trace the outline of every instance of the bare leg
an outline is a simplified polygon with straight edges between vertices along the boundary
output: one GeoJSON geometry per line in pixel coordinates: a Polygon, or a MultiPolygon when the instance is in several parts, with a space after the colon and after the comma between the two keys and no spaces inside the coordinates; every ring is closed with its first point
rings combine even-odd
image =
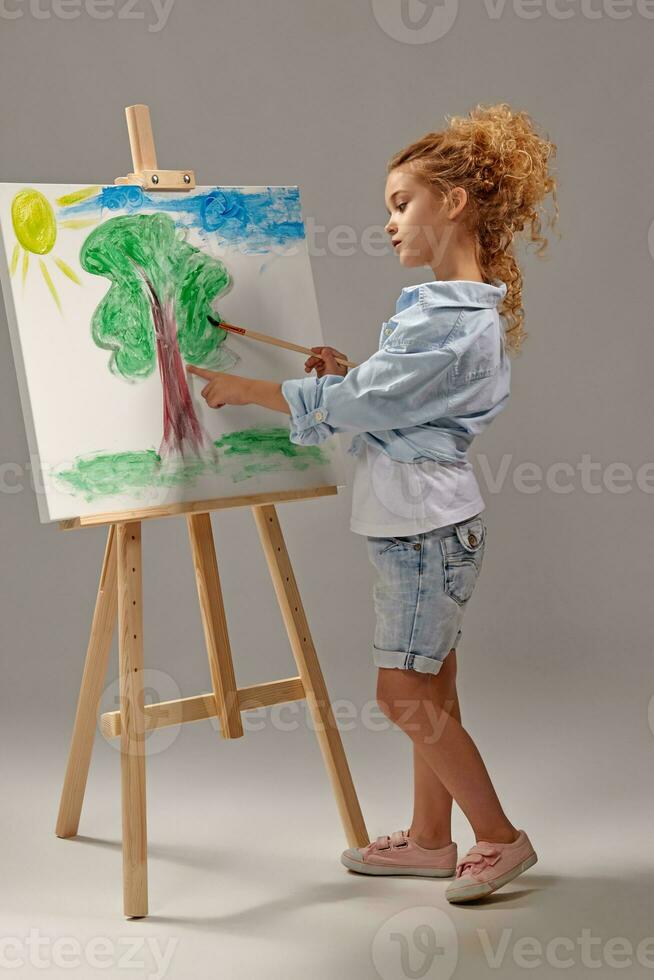
{"type": "MultiPolygon", "coordinates": [[[[451,842],[451,829],[452,797],[432,768],[423,754],[423,750],[414,741],[413,746],[414,774],[414,809],[410,832],[411,837],[420,845],[427,848],[442,848],[451,842]]],[[[444,706],[460,723],[461,719],[456,682],[456,652],[453,648],[447,656],[439,673],[445,698],[444,706]]]]}
{"type": "Polygon", "coordinates": [[[518,831],[505,815],[480,754],[471,737],[453,715],[447,711],[447,698],[452,685],[442,670],[435,675],[394,668],[378,668],[377,699],[381,710],[410,737],[426,762],[461,808],[473,828],[476,839],[502,843],[515,841],[518,831]]]}

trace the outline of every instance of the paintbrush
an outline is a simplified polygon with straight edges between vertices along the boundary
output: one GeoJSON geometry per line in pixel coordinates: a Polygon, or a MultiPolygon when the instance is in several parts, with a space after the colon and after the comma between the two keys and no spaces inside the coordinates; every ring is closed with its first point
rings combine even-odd
{"type": "MultiPolygon", "coordinates": [[[[318,357],[320,355],[309,348],[262,333],[231,324],[208,315],[208,319],[213,325],[230,332],[277,346],[318,357]]],[[[336,356],[337,363],[349,367],[357,367],[356,363],[349,361],[348,359],[336,356]]]]}

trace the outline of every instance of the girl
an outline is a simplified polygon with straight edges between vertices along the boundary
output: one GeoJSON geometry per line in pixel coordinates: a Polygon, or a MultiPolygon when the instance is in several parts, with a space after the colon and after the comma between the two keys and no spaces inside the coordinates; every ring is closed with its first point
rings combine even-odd
{"type": "Polygon", "coordinates": [[[444,130],[427,134],[395,155],[388,164],[385,196],[389,218],[385,228],[403,267],[430,267],[436,279],[401,290],[394,315],[382,327],[378,351],[350,372],[337,364],[333,347],[315,347],[304,368],[318,377],[271,382],[187,367],[208,381],[201,393],[211,407],[256,403],[291,415],[290,439],[297,443],[316,443],[339,431],[357,432],[349,451],[356,455],[351,530],[366,537],[369,556],[378,574],[373,591],[376,619],[372,658],[378,668],[377,697],[381,710],[413,741],[414,809],[411,827],[380,836],[364,848],[348,848],[340,858],[349,870],[376,875],[403,874],[453,878],[444,893],[451,903],[485,897],[534,864],[538,858],[525,831],[515,827],[503,810],[481,756],[461,721],[456,685],[456,653],[464,612],[479,576],[488,532],[481,514],[485,507],[466,451],[474,438],[508,402],[510,382],[509,351],[518,353],[523,340],[522,276],[513,253],[513,237],[526,228],[542,254],[548,240],[541,235],[540,204],[551,192],[557,221],[556,181],[547,168],[557,146],[537,133],[527,113],[503,104],[476,107],[467,117],[453,117],[444,130]],[[451,835],[451,800],[455,799],[472,826],[476,842],[459,861],[451,835]]]}

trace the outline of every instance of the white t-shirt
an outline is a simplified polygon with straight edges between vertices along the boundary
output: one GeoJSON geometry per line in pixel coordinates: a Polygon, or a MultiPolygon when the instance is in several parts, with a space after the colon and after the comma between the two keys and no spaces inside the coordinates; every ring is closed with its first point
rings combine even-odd
{"type": "Polygon", "coordinates": [[[459,464],[427,460],[412,462],[399,462],[363,440],[361,449],[355,460],[350,528],[355,533],[372,536],[401,536],[421,533],[469,518],[486,509],[471,462],[459,464]]]}

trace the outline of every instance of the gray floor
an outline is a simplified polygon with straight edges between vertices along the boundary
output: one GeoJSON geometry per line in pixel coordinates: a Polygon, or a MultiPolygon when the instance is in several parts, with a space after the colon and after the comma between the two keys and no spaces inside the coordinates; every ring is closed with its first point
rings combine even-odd
{"type": "MultiPolygon", "coordinates": [[[[495,781],[510,786],[510,795],[501,794],[509,817],[528,832],[539,855],[538,864],[482,905],[452,906],[443,898],[447,880],[366,877],[345,870],[338,858],[346,843],[316,740],[302,724],[287,732],[263,712],[245,715],[252,723],[244,738],[226,743],[208,721],[156,734],[148,748],[149,918],[129,921],[123,917],[120,829],[120,768],[118,751],[98,734],[78,838],[63,841],[53,835],[69,732],[21,745],[4,808],[2,851],[2,967],[20,957],[24,965],[13,976],[154,977],[305,978],[430,978],[504,976],[587,976],[592,968],[602,978],[619,969],[622,977],[652,976],[654,941],[637,946],[654,932],[652,909],[651,815],[647,809],[621,807],[621,774],[613,772],[610,788],[600,764],[580,781],[576,770],[555,765],[562,741],[556,733],[538,766],[529,766],[520,748],[489,744],[486,758],[509,757],[495,781]],[[526,773],[521,779],[509,778],[504,766],[526,773]],[[588,806],[593,799],[606,801],[604,808],[588,806]],[[543,777],[558,770],[557,780],[543,777]]],[[[410,825],[412,797],[410,744],[397,728],[373,733],[362,729],[342,733],[370,837],[410,825]]],[[[453,834],[461,853],[474,842],[467,821],[455,805],[453,834]]]]}

